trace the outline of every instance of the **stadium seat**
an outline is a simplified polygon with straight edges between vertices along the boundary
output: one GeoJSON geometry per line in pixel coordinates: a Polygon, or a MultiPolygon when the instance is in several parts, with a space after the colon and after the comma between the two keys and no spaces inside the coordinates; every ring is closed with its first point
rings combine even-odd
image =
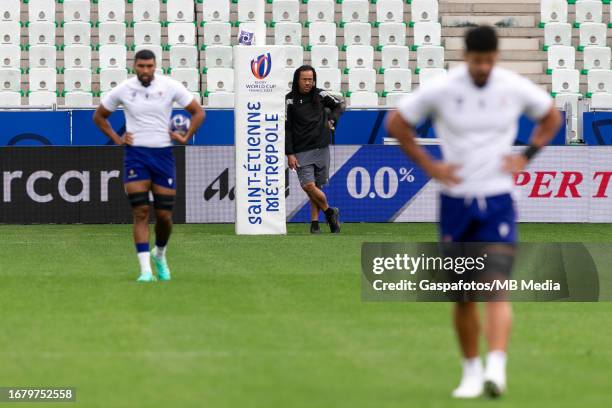
{"type": "Polygon", "coordinates": [[[57,104],[57,93],[54,91],[33,91],[28,94],[28,104],[31,106],[52,106],[57,104]]]}
{"type": "Polygon", "coordinates": [[[299,23],[276,23],[274,29],[274,40],[276,45],[292,45],[301,46],[302,34],[302,25],[299,23]]]}
{"type": "Polygon", "coordinates": [[[348,23],[344,25],[344,46],[363,45],[367,46],[371,45],[371,25],[368,23],[348,23]]]}
{"type": "Polygon", "coordinates": [[[591,0],[578,0],[575,4],[576,23],[579,25],[582,23],[599,23],[603,22],[602,17],[603,6],[601,1],[591,0]]]}
{"type": "Polygon", "coordinates": [[[272,6],[272,21],[276,24],[282,22],[289,23],[287,22],[295,23],[299,23],[299,11],[300,5],[299,0],[274,0],[272,6]]]}
{"type": "Polygon", "coordinates": [[[556,23],[566,23],[568,14],[568,5],[567,0],[540,0],[541,8],[541,24],[556,23]]]}
{"type": "Polygon", "coordinates": [[[424,46],[417,49],[417,74],[421,69],[436,68],[444,68],[444,48],[440,46],[424,46]]]}
{"type": "Polygon", "coordinates": [[[184,46],[196,46],[196,27],[194,23],[168,23],[168,45],[173,46],[179,45],[184,46]]]}
{"type": "Polygon", "coordinates": [[[19,69],[21,65],[21,48],[16,45],[0,45],[0,69],[19,69]]]}
{"type": "Polygon", "coordinates": [[[20,41],[21,29],[19,21],[0,21],[0,38],[1,44],[8,45],[6,44],[15,45],[20,45],[20,41]]]}
{"type": "Polygon", "coordinates": [[[64,46],[83,45],[91,45],[91,27],[89,23],[79,22],[68,22],[63,25],[64,38],[63,42],[64,46]]]}
{"type": "Polygon", "coordinates": [[[21,69],[10,69],[0,69],[0,91],[7,91],[20,92],[21,88],[21,69]]]}
{"type": "Polygon", "coordinates": [[[5,91],[0,91],[0,107],[21,106],[21,92],[5,91]]]}
{"type": "Polygon", "coordinates": [[[283,82],[285,86],[284,87],[285,92],[289,92],[292,90],[292,86],[293,78],[295,71],[295,69],[291,68],[285,68],[283,71],[283,76],[284,80],[283,82]]]}
{"type": "Polygon", "coordinates": [[[29,70],[29,89],[31,92],[38,91],[44,91],[55,92],[57,89],[57,74],[55,69],[49,68],[34,68],[29,70]]]}
{"type": "Polygon", "coordinates": [[[330,68],[338,69],[338,64],[339,54],[337,46],[322,46],[315,46],[311,48],[310,55],[311,63],[313,67],[317,70],[321,68],[325,69],[330,68]]]}
{"type": "Polygon", "coordinates": [[[322,69],[317,72],[317,87],[331,92],[341,92],[341,73],[339,69],[329,68],[331,69],[322,69]]]}
{"type": "Polygon", "coordinates": [[[412,0],[411,5],[411,18],[413,23],[430,22],[438,22],[438,0],[412,0]]]}
{"type": "Polygon", "coordinates": [[[134,45],[147,45],[151,44],[156,45],[161,45],[161,23],[157,22],[141,22],[134,24],[134,45]]]}
{"type": "Polygon", "coordinates": [[[348,70],[357,69],[373,69],[374,53],[374,47],[367,45],[352,45],[346,48],[346,67],[348,70]]]}
{"type": "Polygon", "coordinates": [[[403,23],[381,23],[378,27],[379,47],[383,47],[392,45],[395,46],[406,46],[406,25],[403,23]]]}
{"type": "Polygon", "coordinates": [[[108,69],[125,69],[127,60],[127,51],[125,45],[104,45],[99,47],[99,65],[101,70],[108,69]]]}
{"type": "Polygon", "coordinates": [[[118,22],[104,22],[99,24],[99,45],[117,44],[122,45],[126,45],[126,27],[124,23],[118,22]]]}
{"type": "Polygon", "coordinates": [[[378,0],[376,3],[376,23],[404,23],[404,0],[378,0]]]}
{"type": "Polygon", "coordinates": [[[343,24],[350,23],[369,23],[369,0],[343,0],[341,7],[341,21],[343,24]]]}
{"type": "Polygon", "coordinates": [[[383,72],[387,69],[407,69],[409,66],[409,48],[404,46],[387,46],[382,49],[381,54],[381,71],[383,72]]]}
{"type": "Polygon", "coordinates": [[[98,0],[98,21],[101,22],[111,21],[120,22],[125,22],[125,6],[127,2],[123,0],[98,0]]]}
{"type": "Polygon", "coordinates": [[[575,49],[570,46],[553,46],[548,49],[548,68],[547,73],[551,74],[553,69],[575,69],[575,49]]]}
{"type": "MultiPolygon", "coordinates": [[[[198,60],[199,56],[197,47],[193,46],[172,46],[169,51],[170,67],[174,69],[177,68],[199,68],[198,60]]],[[[157,65],[161,65],[159,61],[157,65]]]]}
{"type": "Polygon", "coordinates": [[[67,69],[91,69],[92,54],[91,47],[87,46],[80,46],[77,45],[73,46],[69,46],[64,48],[64,67],[67,69]]]}
{"type": "Polygon", "coordinates": [[[579,93],[579,70],[563,69],[557,69],[552,71],[552,93],[579,93]]]}
{"type": "Polygon", "coordinates": [[[206,23],[204,26],[204,37],[203,41],[205,46],[217,45],[230,46],[231,44],[231,27],[230,23],[206,23]]]}
{"type": "Polygon", "coordinates": [[[215,108],[233,108],[235,103],[235,94],[230,92],[212,92],[208,94],[208,107],[215,108]]]}
{"type": "Polygon", "coordinates": [[[591,109],[593,110],[597,109],[602,110],[608,110],[612,109],[612,94],[604,93],[598,93],[592,95],[591,102],[591,109]]]}
{"type": "Polygon", "coordinates": [[[29,38],[29,46],[40,45],[49,45],[54,46],[56,45],[55,38],[56,33],[55,32],[56,27],[55,23],[49,22],[34,22],[29,24],[28,28],[29,38]]]}
{"type": "Polygon", "coordinates": [[[64,96],[64,106],[73,107],[90,107],[94,105],[93,100],[93,96],[91,92],[67,92],[64,96]]]}
{"type": "Polygon", "coordinates": [[[585,74],[592,69],[609,70],[611,65],[611,49],[608,47],[588,47],[584,49],[583,60],[583,74],[585,74]]]}
{"type": "Polygon", "coordinates": [[[207,23],[210,22],[220,22],[224,23],[230,21],[230,0],[203,0],[202,14],[203,22],[207,23]]]}
{"type": "Polygon", "coordinates": [[[206,48],[205,53],[205,63],[207,68],[233,68],[233,51],[231,46],[211,46],[206,48]]]}
{"type": "Polygon", "coordinates": [[[66,69],[64,72],[64,92],[91,92],[92,88],[92,71],[88,69],[66,69]]]}
{"type": "Polygon", "coordinates": [[[396,92],[394,93],[388,93],[385,98],[385,104],[387,107],[396,108],[398,104],[401,99],[410,93],[406,93],[396,92]]]}
{"type": "Polygon", "coordinates": [[[20,12],[21,4],[20,0],[2,0],[0,3],[0,21],[5,21],[20,22],[20,12]]]}
{"type": "Polygon", "coordinates": [[[336,45],[336,26],[334,23],[326,22],[317,22],[309,25],[309,46],[326,45],[336,45]]]}
{"type": "Polygon", "coordinates": [[[296,69],[303,65],[304,61],[303,54],[303,48],[300,46],[294,46],[288,45],[284,47],[285,51],[285,68],[291,68],[296,69]]]}
{"type": "Polygon", "coordinates": [[[167,0],[166,4],[167,8],[167,21],[173,23],[191,23],[195,22],[195,15],[194,0],[167,0]]]}
{"type": "Polygon", "coordinates": [[[51,22],[55,23],[55,12],[56,8],[55,4],[55,0],[28,0],[28,22],[51,22]]]}
{"type": "Polygon", "coordinates": [[[40,45],[30,47],[28,51],[29,67],[30,69],[43,68],[51,68],[55,70],[57,67],[56,63],[57,59],[57,51],[56,46],[40,45]]]}
{"type": "Polygon", "coordinates": [[[378,106],[378,95],[376,92],[362,91],[357,91],[350,94],[349,102],[349,106],[354,107],[374,107],[378,106]]]}
{"type": "Polygon", "coordinates": [[[589,94],[602,93],[612,93],[612,70],[605,70],[593,69],[588,72],[587,81],[587,89],[589,94]]]}
{"type": "Polygon", "coordinates": [[[157,0],[133,0],[133,22],[160,22],[160,2],[157,0]]]}
{"type": "Polygon", "coordinates": [[[376,71],[373,69],[354,69],[349,71],[348,78],[348,86],[349,92],[376,92],[376,71]]]}
{"type": "Polygon", "coordinates": [[[579,50],[583,50],[585,47],[592,46],[606,46],[606,42],[607,28],[605,24],[601,23],[584,23],[580,25],[579,44],[579,50]]]}
{"type": "Polygon", "coordinates": [[[126,69],[102,69],[100,72],[100,76],[99,80],[100,84],[100,90],[102,93],[107,92],[111,90],[119,84],[127,79],[128,73],[126,69]]]}
{"type": "Polygon", "coordinates": [[[171,69],[170,74],[171,77],[181,83],[190,91],[194,92],[199,91],[200,87],[199,78],[199,73],[197,69],[193,68],[178,68],[176,69],[171,69]]]}
{"type": "Polygon", "coordinates": [[[447,74],[447,70],[440,68],[428,68],[419,70],[419,86],[425,86],[431,82],[435,82],[436,79],[444,76],[447,74]]]}
{"type": "Polygon", "coordinates": [[[234,70],[231,68],[211,68],[207,70],[206,80],[207,86],[207,92],[234,92],[234,70]]]}
{"type": "Polygon", "coordinates": [[[311,24],[316,22],[325,23],[334,23],[334,0],[309,0],[307,4],[307,22],[311,24]]]}
{"type": "Polygon", "coordinates": [[[386,69],[384,72],[384,87],[383,89],[385,93],[396,93],[398,92],[403,93],[410,92],[411,88],[412,78],[412,73],[410,69],[386,69]]]}
{"type": "Polygon", "coordinates": [[[545,51],[549,46],[558,45],[571,46],[572,32],[572,26],[568,23],[547,23],[544,28],[544,41],[545,51]]]}
{"type": "Polygon", "coordinates": [[[63,22],[66,23],[72,22],[71,23],[77,22],[82,23],[90,23],[91,9],[90,0],[63,0],[63,22]]]}
{"type": "Polygon", "coordinates": [[[257,2],[261,0],[238,0],[237,9],[237,16],[238,22],[256,22],[257,15],[256,17],[257,2]]]}
{"type": "Polygon", "coordinates": [[[414,48],[425,45],[430,46],[432,45],[437,46],[441,45],[441,27],[440,23],[434,22],[419,22],[414,24],[414,48]]]}
{"type": "Polygon", "coordinates": [[[578,112],[578,102],[581,97],[581,94],[572,94],[566,93],[568,94],[559,94],[555,96],[555,106],[559,109],[567,112],[571,111],[572,116],[576,116],[578,112]],[[567,107],[568,102],[570,107],[568,111],[567,107]]]}

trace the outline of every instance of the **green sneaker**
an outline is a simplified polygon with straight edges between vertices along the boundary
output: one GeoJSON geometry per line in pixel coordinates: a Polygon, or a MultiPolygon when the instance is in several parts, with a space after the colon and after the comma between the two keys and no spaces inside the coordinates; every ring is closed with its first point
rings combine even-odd
{"type": "Polygon", "coordinates": [[[156,268],[158,277],[160,281],[167,281],[171,280],[171,274],[165,257],[156,257],[156,251],[151,251],[151,258],[156,268]]]}
{"type": "Polygon", "coordinates": [[[158,279],[151,273],[147,273],[149,274],[141,274],[137,280],[137,282],[154,282],[158,279]]]}

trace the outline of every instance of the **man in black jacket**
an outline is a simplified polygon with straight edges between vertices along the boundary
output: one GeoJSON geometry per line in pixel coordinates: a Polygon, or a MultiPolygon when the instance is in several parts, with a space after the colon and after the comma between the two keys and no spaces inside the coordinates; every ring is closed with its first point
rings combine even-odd
{"type": "Polygon", "coordinates": [[[339,208],[329,206],[327,199],[321,187],[328,182],[329,175],[330,155],[329,146],[331,137],[330,133],[344,110],[344,103],[326,91],[316,88],[316,73],[313,67],[305,65],[297,69],[294,74],[292,91],[286,95],[286,152],[289,167],[297,172],[301,187],[308,195],[311,205],[311,233],[320,233],[318,219],[320,210],[324,212],[326,219],[332,233],[340,233],[339,208]]]}

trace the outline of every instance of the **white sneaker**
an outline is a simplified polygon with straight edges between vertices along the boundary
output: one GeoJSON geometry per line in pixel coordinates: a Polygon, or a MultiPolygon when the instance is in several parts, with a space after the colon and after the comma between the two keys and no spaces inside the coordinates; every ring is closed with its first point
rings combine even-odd
{"type": "Polygon", "coordinates": [[[472,375],[468,376],[464,376],[461,381],[460,385],[452,392],[452,397],[457,398],[477,398],[481,396],[484,390],[483,379],[482,375],[472,375]]]}
{"type": "Polygon", "coordinates": [[[496,398],[501,396],[506,390],[506,379],[505,370],[502,369],[492,370],[488,366],[485,375],[484,388],[487,395],[492,398],[496,398]]]}

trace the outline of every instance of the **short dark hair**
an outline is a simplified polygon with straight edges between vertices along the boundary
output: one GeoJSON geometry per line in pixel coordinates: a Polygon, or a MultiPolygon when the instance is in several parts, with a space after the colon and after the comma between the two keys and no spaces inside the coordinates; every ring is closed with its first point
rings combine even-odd
{"type": "Polygon", "coordinates": [[[151,51],[147,49],[145,49],[138,51],[135,55],[134,59],[135,63],[138,60],[152,60],[150,59],[156,60],[156,58],[155,54],[151,51]]]}
{"type": "Polygon", "coordinates": [[[483,25],[470,29],[465,36],[465,44],[467,52],[492,52],[498,50],[498,38],[495,29],[490,26],[483,25]]]}

